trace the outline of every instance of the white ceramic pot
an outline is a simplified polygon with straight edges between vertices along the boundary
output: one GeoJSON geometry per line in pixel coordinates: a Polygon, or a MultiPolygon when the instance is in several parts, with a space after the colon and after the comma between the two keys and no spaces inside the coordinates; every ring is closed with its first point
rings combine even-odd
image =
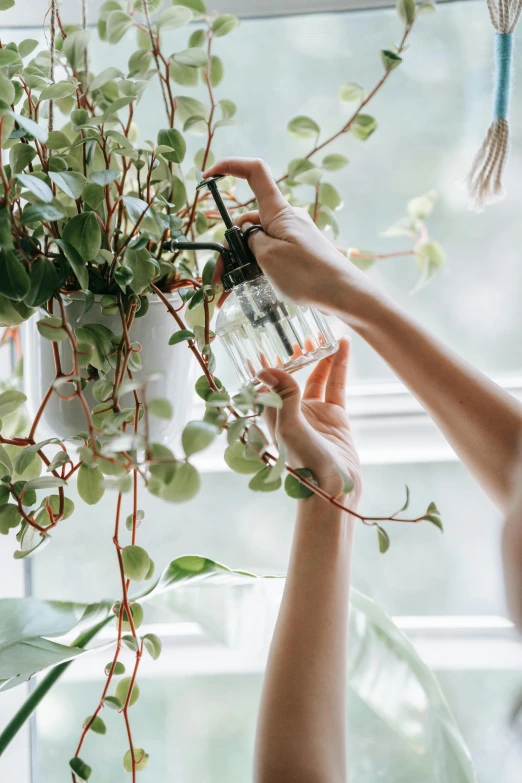
{"type": "MultiPolygon", "coordinates": [[[[152,441],[167,444],[175,440],[186,423],[192,406],[195,361],[192,353],[185,342],[172,346],[168,345],[169,338],[178,328],[174,320],[158,297],[152,294],[149,298],[149,309],[145,317],[135,319],[130,334],[131,340],[141,343],[142,370],[136,374],[136,380],[141,375],[154,371],[162,371],[162,378],[148,383],[147,398],[165,397],[171,402],[174,412],[173,418],[168,421],[150,416],[150,437],[152,441]]],[[[24,387],[29,416],[34,417],[55,375],[55,366],[51,342],[40,335],[36,325],[43,316],[40,311],[30,318],[23,326],[24,387]]],[[[46,407],[38,428],[39,438],[58,437],[63,439],[86,429],[86,421],[80,402],[76,399],[65,401],[53,393],[46,407]]],[[[120,315],[103,316],[97,301],[85,315],[81,315],[84,307],[84,301],[72,300],[65,306],[69,322],[73,329],[89,323],[101,323],[117,334],[122,334],[120,315]]],[[[58,343],[63,372],[69,372],[72,368],[72,354],[68,341],[64,340],[58,343]]],[[[87,385],[84,393],[91,408],[98,404],[87,385]]],[[[133,406],[133,399],[130,393],[121,397],[122,407],[133,406]]],[[[176,308],[182,303],[178,294],[172,294],[168,297],[170,303],[176,308]]],[[[59,313],[55,302],[55,315],[59,313]]]]}

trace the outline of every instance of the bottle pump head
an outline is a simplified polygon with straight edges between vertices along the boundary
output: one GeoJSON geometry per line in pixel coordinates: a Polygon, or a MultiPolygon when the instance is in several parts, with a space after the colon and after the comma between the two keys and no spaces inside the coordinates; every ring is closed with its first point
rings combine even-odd
{"type": "Polygon", "coordinates": [[[185,239],[174,239],[165,243],[165,249],[171,250],[180,249],[196,250],[201,249],[215,250],[222,256],[225,267],[225,271],[222,277],[222,283],[225,291],[229,291],[237,285],[256,278],[263,274],[248,244],[248,236],[255,230],[262,230],[261,226],[254,226],[244,232],[234,224],[221,196],[217,183],[225,175],[217,175],[201,181],[197,187],[198,190],[208,187],[226,227],[225,236],[228,245],[227,249],[219,243],[207,242],[192,242],[185,239]]]}

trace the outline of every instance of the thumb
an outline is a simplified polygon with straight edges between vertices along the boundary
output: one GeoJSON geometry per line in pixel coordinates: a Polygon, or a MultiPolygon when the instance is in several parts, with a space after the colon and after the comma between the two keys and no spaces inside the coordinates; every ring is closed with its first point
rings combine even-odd
{"type": "Polygon", "coordinates": [[[286,434],[291,435],[295,430],[296,425],[300,423],[301,415],[301,395],[299,387],[295,379],[283,370],[275,369],[271,369],[258,372],[258,377],[262,383],[275,392],[282,398],[283,404],[282,408],[278,412],[277,421],[277,425],[279,433],[284,440],[286,434]]]}

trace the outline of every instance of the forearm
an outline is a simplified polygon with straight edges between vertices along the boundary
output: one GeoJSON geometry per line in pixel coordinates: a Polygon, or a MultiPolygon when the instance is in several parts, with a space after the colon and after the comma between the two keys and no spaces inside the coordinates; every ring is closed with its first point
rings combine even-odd
{"type": "Polygon", "coordinates": [[[506,509],[510,496],[512,473],[519,454],[519,444],[522,427],[522,407],[519,402],[431,335],[399,308],[383,297],[374,296],[372,291],[367,307],[368,318],[355,321],[345,314],[341,315],[381,356],[421,403],[439,427],[458,455],[488,494],[502,510],[506,509]]]}
{"type": "Polygon", "coordinates": [[[346,674],[347,630],[353,523],[347,514],[315,496],[299,503],[291,556],[284,593],[267,665],[256,738],[255,783],[343,783],[346,779],[346,674]]]}

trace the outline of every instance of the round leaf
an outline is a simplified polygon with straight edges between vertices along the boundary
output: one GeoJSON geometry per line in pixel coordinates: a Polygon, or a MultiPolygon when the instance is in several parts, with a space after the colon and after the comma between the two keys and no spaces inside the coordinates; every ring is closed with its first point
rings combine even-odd
{"type": "MultiPolygon", "coordinates": [[[[121,704],[124,705],[128,696],[131,687],[132,677],[127,677],[118,681],[114,694],[116,699],[118,699],[121,704]]],[[[135,681],[129,701],[129,706],[134,705],[138,700],[140,692],[139,687],[135,681]]]]}
{"type": "Polygon", "coordinates": [[[137,581],[145,581],[150,567],[150,558],[146,550],[139,546],[133,545],[129,545],[122,550],[121,554],[125,575],[130,579],[137,581]]]}
{"type": "Polygon", "coordinates": [[[215,438],[219,431],[215,426],[203,421],[192,421],[187,424],[184,429],[182,435],[182,445],[186,455],[189,456],[206,448],[215,438]]]}
{"type": "Polygon", "coordinates": [[[99,502],[103,496],[105,492],[103,473],[99,467],[90,468],[83,464],[78,471],[78,477],[77,486],[80,497],[89,505],[93,505],[99,502]]]}

